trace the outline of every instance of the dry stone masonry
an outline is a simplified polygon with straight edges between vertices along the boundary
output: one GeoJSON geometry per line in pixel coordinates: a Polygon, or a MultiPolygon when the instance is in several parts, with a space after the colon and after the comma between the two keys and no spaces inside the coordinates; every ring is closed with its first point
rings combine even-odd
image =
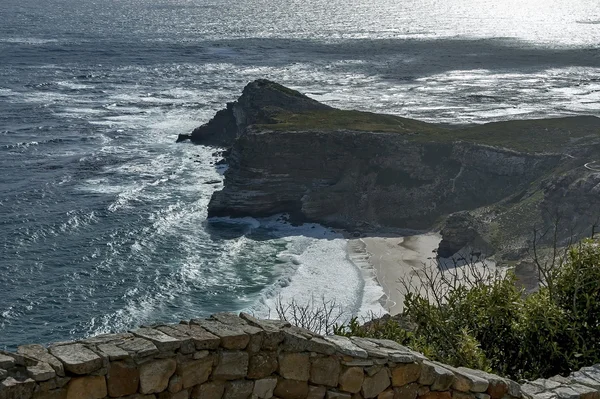
{"type": "Polygon", "coordinates": [[[600,399],[600,368],[586,368],[568,377],[534,381],[521,386],[512,381],[476,370],[456,368],[430,361],[426,357],[392,341],[352,337],[329,336],[324,337],[281,321],[259,320],[247,314],[219,313],[208,319],[138,328],[127,333],[102,335],[74,342],[57,343],[47,348],[40,345],[21,345],[16,353],[0,352],[0,399],[100,399],[115,398],[138,399],[368,399],[548,399],[600,399]]]}

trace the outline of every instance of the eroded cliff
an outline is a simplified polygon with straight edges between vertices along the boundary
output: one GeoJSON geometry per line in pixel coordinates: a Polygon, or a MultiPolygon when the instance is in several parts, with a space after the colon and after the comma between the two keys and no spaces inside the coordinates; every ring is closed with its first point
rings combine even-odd
{"type": "MultiPolygon", "coordinates": [[[[592,212],[586,204],[600,205],[596,192],[598,174],[582,165],[593,160],[600,130],[600,120],[592,117],[581,117],[505,122],[451,129],[400,117],[334,109],[275,83],[261,80],[249,84],[239,99],[189,136],[181,135],[179,140],[190,139],[196,143],[231,147],[223,190],[214,194],[209,205],[209,216],[264,216],[288,212],[296,222],[312,221],[353,230],[369,231],[396,228],[426,229],[441,226],[444,239],[440,250],[450,255],[461,245],[477,243],[491,252],[499,248],[518,254],[522,249],[515,249],[515,237],[510,235],[510,223],[549,223],[548,211],[563,207],[564,213],[578,213],[577,221],[582,227],[592,212]],[[579,190],[585,195],[575,194],[572,207],[563,202],[579,190]],[[445,216],[463,211],[458,215],[444,223],[445,216]]],[[[525,228],[515,228],[522,242],[525,228]]]]}

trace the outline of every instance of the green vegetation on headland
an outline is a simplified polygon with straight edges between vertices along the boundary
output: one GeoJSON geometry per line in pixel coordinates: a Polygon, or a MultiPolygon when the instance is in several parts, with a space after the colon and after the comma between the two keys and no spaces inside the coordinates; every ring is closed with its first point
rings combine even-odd
{"type": "Polygon", "coordinates": [[[490,371],[516,379],[532,379],[566,373],[600,362],[600,241],[588,239],[565,250],[552,253],[547,262],[538,261],[538,271],[543,278],[539,290],[527,296],[516,284],[513,272],[502,274],[489,271],[459,284],[431,268],[406,296],[404,314],[399,318],[385,318],[360,326],[355,319],[348,325],[335,329],[338,334],[392,339],[424,353],[433,359],[456,366],[466,366],[490,371]]]}
{"type": "Polygon", "coordinates": [[[271,123],[258,124],[257,128],[279,131],[303,131],[307,130],[330,131],[340,130],[393,133],[404,134],[409,141],[443,142],[464,141],[506,148],[526,152],[561,152],[568,146],[583,144],[589,139],[600,139],[600,119],[593,117],[570,117],[496,122],[479,125],[450,129],[437,125],[391,115],[348,110],[331,109],[315,110],[296,113],[289,111],[278,112],[271,116],[271,123]]]}

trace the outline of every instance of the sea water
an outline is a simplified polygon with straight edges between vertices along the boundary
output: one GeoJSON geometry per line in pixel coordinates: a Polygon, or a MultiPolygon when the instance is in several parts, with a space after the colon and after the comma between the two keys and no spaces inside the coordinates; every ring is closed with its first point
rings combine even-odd
{"type": "Polygon", "coordinates": [[[441,123],[477,123],[506,119],[599,113],[600,93],[600,3],[594,0],[417,0],[232,0],[2,0],[0,7],[0,348],[13,348],[22,343],[47,343],[159,322],[172,322],[222,311],[249,311],[261,316],[273,316],[278,303],[300,300],[335,300],[349,316],[385,312],[378,300],[382,293],[362,263],[353,264],[346,251],[347,242],[339,233],[318,225],[290,226],[279,216],[262,219],[207,219],[206,207],[213,191],[222,189],[223,169],[215,168],[214,148],[174,143],[178,133],[186,133],[207,120],[227,102],[235,100],[246,83],[257,78],[273,79],[333,106],[393,114],[441,123]]]}

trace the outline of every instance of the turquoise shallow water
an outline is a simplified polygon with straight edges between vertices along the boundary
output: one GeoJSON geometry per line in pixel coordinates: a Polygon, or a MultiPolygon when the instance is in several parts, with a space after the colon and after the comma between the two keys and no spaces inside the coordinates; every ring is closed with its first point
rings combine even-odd
{"type": "Polygon", "coordinates": [[[221,187],[221,172],[214,167],[213,148],[174,144],[177,134],[189,131],[237,96],[248,81],[266,76],[335,106],[383,112],[447,123],[476,123],[500,119],[572,114],[598,114],[600,97],[600,8],[596,1],[407,1],[309,0],[222,2],[203,0],[121,0],[71,1],[4,0],[0,6],[0,347],[13,348],[22,342],[48,342],[126,328],[155,321],[173,321],[225,310],[250,310],[266,316],[277,298],[336,297],[352,314],[376,309],[379,293],[345,257],[345,241],[321,226],[290,227],[277,220],[206,220],[206,206],[212,191],[221,187]]]}

